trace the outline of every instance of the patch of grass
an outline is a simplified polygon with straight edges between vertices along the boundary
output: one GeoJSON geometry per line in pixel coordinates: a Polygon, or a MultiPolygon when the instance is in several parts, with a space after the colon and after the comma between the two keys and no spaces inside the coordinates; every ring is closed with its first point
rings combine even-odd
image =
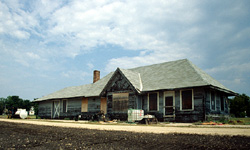
{"type": "Polygon", "coordinates": [[[250,125],[250,118],[230,118],[229,123],[228,121],[229,124],[242,125],[250,125]]]}
{"type": "Polygon", "coordinates": [[[203,122],[201,121],[197,121],[199,122],[195,122],[192,124],[197,125],[202,125],[203,122]]]}
{"type": "Polygon", "coordinates": [[[7,115],[0,115],[0,118],[8,118],[7,115]]]}
{"type": "Polygon", "coordinates": [[[36,116],[34,115],[30,115],[26,118],[29,119],[36,119],[36,116]]]}
{"type": "Polygon", "coordinates": [[[216,124],[218,125],[223,124],[238,125],[250,125],[250,118],[229,118],[231,119],[225,118],[220,118],[220,119],[216,121],[211,119],[206,120],[208,121],[201,122],[201,121],[193,123],[195,125],[216,125],[216,124]]]}

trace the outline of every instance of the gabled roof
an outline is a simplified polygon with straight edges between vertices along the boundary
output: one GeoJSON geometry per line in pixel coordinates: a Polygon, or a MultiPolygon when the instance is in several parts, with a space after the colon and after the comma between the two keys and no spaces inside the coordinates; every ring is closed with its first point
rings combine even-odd
{"type": "Polygon", "coordinates": [[[142,83],[140,75],[141,74],[134,71],[123,69],[121,69],[119,68],[124,75],[130,82],[133,86],[138,92],[142,91],[142,83]]]}
{"type": "Polygon", "coordinates": [[[128,70],[124,69],[117,68],[115,72],[112,75],[112,76],[105,86],[102,90],[103,91],[99,94],[102,95],[104,94],[108,87],[111,83],[113,79],[115,79],[118,74],[120,74],[127,79],[127,82],[132,86],[133,90],[138,92],[139,94],[142,90],[142,84],[140,76],[140,74],[133,71],[128,70]]]}
{"type": "MultiPolygon", "coordinates": [[[[220,83],[199,68],[186,59],[182,59],[184,60],[180,60],[151,65],[147,66],[139,67],[131,69],[123,69],[117,68],[117,70],[121,71],[124,76],[128,79],[133,86],[139,93],[141,92],[161,90],[168,90],[184,88],[193,87],[206,86],[210,86],[218,89],[230,94],[234,94],[236,93],[228,89],[220,83]]],[[[114,72],[112,72],[107,75],[98,81],[94,83],[80,86],[68,87],[38,99],[35,101],[40,101],[52,99],[58,99],[78,97],[88,97],[99,96],[107,84],[110,79],[114,74],[114,72]]]]}

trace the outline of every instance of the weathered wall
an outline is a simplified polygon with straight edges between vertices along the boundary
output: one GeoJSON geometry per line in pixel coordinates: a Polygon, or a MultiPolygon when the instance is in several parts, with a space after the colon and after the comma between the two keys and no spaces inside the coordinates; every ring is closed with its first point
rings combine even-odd
{"type": "Polygon", "coordinates": [[[64,113],[63,110],[63,103],[61,99],[60,101],[60,118],[73,118],[71,117],[77,116],[81,114],[81,104],[82,98],[73,98],[71,99],[67,99],[68,101],[67,110],[68,111],[64,113]]]}
{"type": "Polygon", "coordinates": [[[43,102],[39,102],[38,109],[38,116],[42,118],[51,118],[52,106],[52,101],[41,101],[43,102]]]}
{"type": "Polygon", "coordinates": [[[206,118],[208,119],[209,117],[213,118],[217,119],[215,118],[224,117],[222,116],[227,117],[229,115],[229,111],[228,98],[226,94],[222,92],[214,90],[208,89],[206,89],[206,118]],[[217,109],[213,110],[211,108],[211,94],[212,90],[215,94],[215,102],[216,106],[214,107],[217,109]],[[221,109],[221,97],[223,97],[224,101],[224,109],[225,110],[221,109]]]}
{"type": "Polygon", "coordinates": [[[127,120],[127,112],[114,112],[112,108],[112,94],[115,93],[129,93],[128,105],[128,109],[137,109],[138,103],[138,96],[134,89],[127,79],[119,72],[116,72],[115,76],[112,78],[106,88],[107,106],[107,112],[111,119],[116,119],[127,120]]]}
{"type": "Polygon", "coordinates": [[[185,110],[180,110],[180,90],[176,91],[175,94],[175,102],[176,110],[175,112],[176,116],[175,121],[178,122],[193,122],[201,120],[204,120],[204,111],[203,104],[204,94],[204,89],[200,88],[195,88],[193,89],[194,101],[194,110],[187,111],[185,110]]]}
{"type": "MultiPolygon", "coordinates": [[[[81,114],[81,98],[73,98],[69,99],[63,99],[66,100],[67,100],[67,112],[63,112],[63,100],[59,100],[60,102],[60,110],[59,118],[63,119],[64,118],[71,118],[81,114]]],[[[48,100],[50,101],[45,101],[39,102],[38,111],[38,116],[40,116],[42,118],[51,118],[53,113],[53,100],[48,100]]]]}
{"type": "Polygon", "coordinates": [[[92,112],[95,113],[100,111],[100,106],[101,102],[100,98],[88,98],[88,112],[92,112]]]}

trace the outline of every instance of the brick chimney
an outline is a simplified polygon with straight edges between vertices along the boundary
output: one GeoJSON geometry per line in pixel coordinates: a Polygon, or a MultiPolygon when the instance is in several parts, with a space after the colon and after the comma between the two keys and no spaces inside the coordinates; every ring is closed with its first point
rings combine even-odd
{"type": "Polygon", "coordinates": [[[96,70],[94,70],[93,75],[93,83],[94,83],[100,79],[100,71],[96,70]]]}

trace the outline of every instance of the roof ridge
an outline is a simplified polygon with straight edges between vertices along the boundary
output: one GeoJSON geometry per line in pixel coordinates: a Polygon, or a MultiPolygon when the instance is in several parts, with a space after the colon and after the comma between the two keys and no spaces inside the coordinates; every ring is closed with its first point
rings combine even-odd
{"type": "Polygon", "coordinates": [[[185,58],[186,59],[182,59],[170,61],[159,63],[152,64],[143,66],[136,67],[134,68],[130,68],[126,70],[132,70],[130,71],[134,70],[137,70],[139,68],[148,67],[160,65],[169,63],[178,62],[185,61],[189,61],[189,60],[185,58]]]}

